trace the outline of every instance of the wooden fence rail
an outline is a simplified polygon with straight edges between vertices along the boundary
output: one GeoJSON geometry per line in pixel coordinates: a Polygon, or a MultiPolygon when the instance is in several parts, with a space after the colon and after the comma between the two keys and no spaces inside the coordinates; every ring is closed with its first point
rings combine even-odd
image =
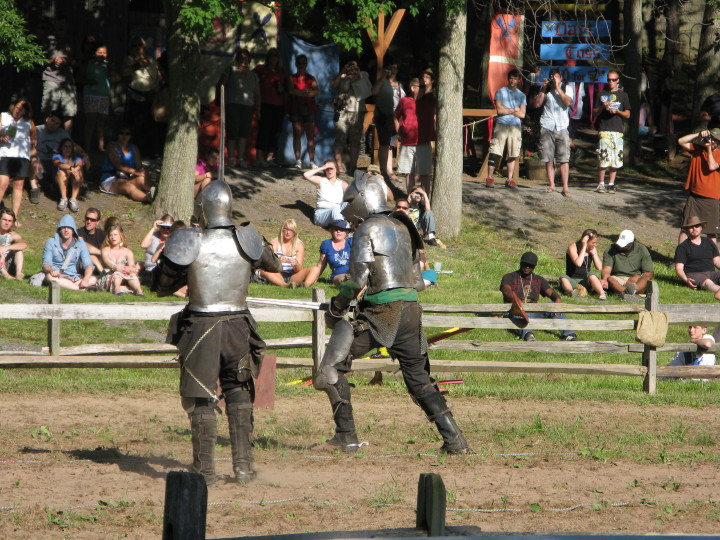
{"type": "MultiPolygon", "coordinates": [[[[69,347],[60,347],[60,325],[62,320],[167,320],[186,305],[178,302],[102,304],[61,304],[59,291],[54,283],[49,292],[50,304],[3,304],[0,319],[44,319],[48,321],[48,346],[38,351],[0,351],[0,368],[95,367],[118,368],[140,368],[177,367],[175,346],[159,343],[92,344],[69,347]]],[[[471,351],[480,354],[484,352],[567,354],[641,354],[641,362],[620,364],[495,361],[450,361],[433,359],[433,372],[536,373],[592,374],[642,377],[645,392],[656,393],[656,377],[720,378],[720,367],[657,367],[656,352],[694,352],[698,347],[691,343],[669,343],[657,348],[634,342],[604,341],[491,341],[448,339],[432,343],[431,350],[471,351]]],[[[590,305],[542,303],[525,305],[527,311],[533,313],[565,313],[584,317],[567,319],[531,319],[527,328],[532,330],[635,331],[639,314],[644,308],[667,312],[670,325],[702,324],[706,326],[720,324],[720,304],[660,304],[657,286],[651,282],[645,304],[612,304],[590,305]],[[609,319],[606,315],[622,317],[609,319]]],[[[312,322],[311,335],[266,340],[269,350],[312,349],[312,358],[278,357],[277,368],[314,368],[322,357],[327,339],[323,312],[316,307],[326,299],[323,289],[313,289],[313,302],[298,302],[302,307],[294,306],[292,301],[278,301],[278,307],[268,307],[266,299],[248,299],[249,308],[257,322],[312,322]]],[[[509,304],[472,304],[458,305],[424,304],[423,324],[430,336],[435,328],[517,329],[510,319],[501,316],[509,310],[509,304]]],[[[389,358],[356,359],[353,364],[354,370],[395,371],[399,365],[389,358]]],[[[711,348],[710,352],[720,351],[719,343],[711,348]]]]}

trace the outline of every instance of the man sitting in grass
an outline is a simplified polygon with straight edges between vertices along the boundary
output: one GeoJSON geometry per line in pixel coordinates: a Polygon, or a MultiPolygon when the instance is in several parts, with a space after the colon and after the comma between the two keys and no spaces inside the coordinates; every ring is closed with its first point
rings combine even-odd
{"type": "Polygon", "coordinates": [[[18,233],[12,230],[15,224],[16,218],[15,214],[11,209],[3,208],[0,212],[0,275],[4,278],[21,280],[25,277],[22,272],[24,259],[23,250],[27,249],[27,244],[18,233]]]}
{"type": "MultiPolygon", "coordinates": [[[[677,352],[674,357],[669,366],[711,366],[716,364],[716,359],[715,355],[706,351],[715,344],[715,340],[711,334],[707,333],[707,327],[698,325],[688,325],[689,341],[697,345],[697,351],[681,352],[677,352]]],[[[707,381],[707,379],[702,379],[702,381],[707,381]]],[[[701,379],[692,379],[696,381],[701,379]]]]}
{"type": "Polygon", "coordinates": [[[603,267],[601,273],[601,283],[604,289],[617,294],[623,294],[631,296],[644,293],[646,289],[647,282],[653,278],[654,272],[654,265],[647,247],[635,241],[634,233],[630,230],[625,230],[620,233],[617,241],[606,250],[603,256],[603,267]]]}
{"type": "MultiPolygon", "coordinates": [[[[549,298],[556,303],[562,303],[560,295],[552,289],[546,279],[533,273],[538,261],[537,255],[532,252],[526,252],[521,257],[519,270],[504,275],[501,280],[500,289],[505,303],[512,303],[514,298],[513,293],[523,303],[536,303],[541,295],[549,298]]],[[[528,312],[527,318],[550,318],[567,319],[563,313],[550,313],[528,312]]],[[[533,332],[524,328],[512,330],[520,339],[527,341],[536,341],[533,332]]],[[[574,331],[561,330],[560,338],[565,341],[576,341],[577,337],[574,331]]],[[[508,314],[512,321],[519,322],[519,318],[508,314]]]]}

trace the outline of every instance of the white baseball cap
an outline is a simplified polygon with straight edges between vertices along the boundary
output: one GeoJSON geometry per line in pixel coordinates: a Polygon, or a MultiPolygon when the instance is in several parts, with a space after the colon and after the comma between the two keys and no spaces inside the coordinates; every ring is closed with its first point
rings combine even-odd
{"type": "Polygon", "coordinates": [[[634,241],[634,233],[630,230],[623,230],[620,234],[617,241],[616,240],[616,245],[621,248],[625,247],[634,241]]]}

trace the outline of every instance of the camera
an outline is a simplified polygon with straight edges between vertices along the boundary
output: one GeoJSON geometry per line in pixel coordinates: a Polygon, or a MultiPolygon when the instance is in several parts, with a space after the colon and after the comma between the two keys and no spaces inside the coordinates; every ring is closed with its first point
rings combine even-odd
{"type": "Polygon", "coordinates": [[[351,64],[349,64],[345,66],[345,69],[346,73],[352,73],[354,70],[354,66],[351,64]]]}
{"type": "Polygon", "coordinates": [[[389,69],[385,69],[384,71],[385,75],[389,75],[393,72],[389,69]]]}
{"type": "Polygon", "coordinates": [[[713,140],[711,136],[707,136],[702,138],[701,139],[701,144],[706,145],[710,144],[713,140]]]}
{"type": "Polygon", "coordinates": [[[554,77],[548,80],[546,87],[548,92],[551,92],[555,90],[556,88],[556,81],[554,77]]]}
{"type": "Polygon", "coordinates": [[[422,200],[422,194],[418,193],[414,193],[412,196],[412,199],[416,201],[418,201],[422,200]]]}

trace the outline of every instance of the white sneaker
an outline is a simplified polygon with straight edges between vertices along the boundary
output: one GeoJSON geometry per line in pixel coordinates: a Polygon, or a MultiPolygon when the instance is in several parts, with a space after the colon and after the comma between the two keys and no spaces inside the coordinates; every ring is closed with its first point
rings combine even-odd
{"type": "Polygon", "coordinates": [[[295,168],[302,169],[303,165],[301,160],[296,160],[295,164],[295,168]]]}
{"type": "Polygon", "coordinates": [[[313,169],[318,168],[316,162],[312,161],[310,161],[310,169],[313,169]]]}
{"type": "Polygon", "coordinates": [[[73,198],[70,198],[68,202],[68,207],[70,211],[75,213],[79,211],[79,206],[78,208],[77,200],[73,198]]]}
{"type": "Polygon", "coordinates": [[[58,203],[56,208],[60,211],[64,211],[67,207],[68,201],[66,198],[61,198],[58,203]]]}

